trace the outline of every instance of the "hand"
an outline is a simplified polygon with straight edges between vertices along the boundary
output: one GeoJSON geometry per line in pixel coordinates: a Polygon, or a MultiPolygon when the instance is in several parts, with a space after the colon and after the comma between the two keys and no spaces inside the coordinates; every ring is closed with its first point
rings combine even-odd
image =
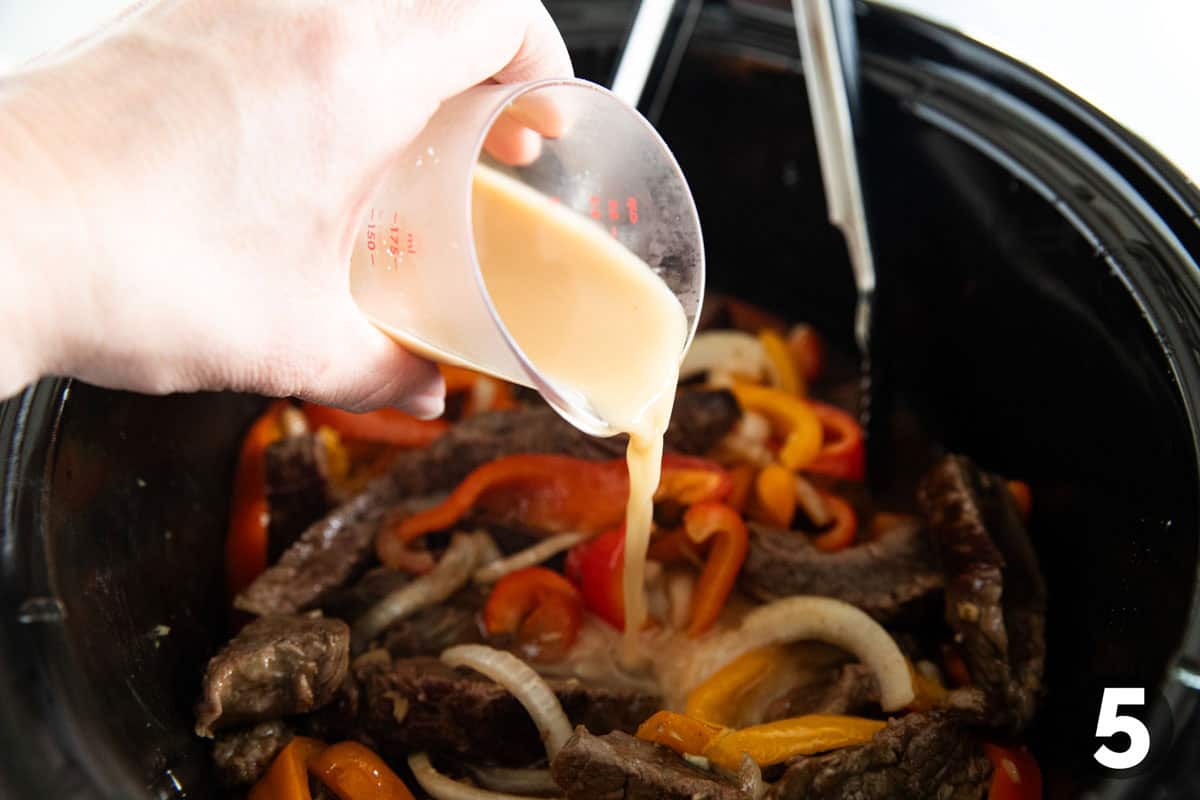
{"type": "MultiPolygon", "coordinates": [[[[97,384],[154,393],[226,388],[307,399],[357,410],[393,404],[425,416],[441,413],[444,389],[435,366],[406,352],[368,323],[350,298],[347,271],[353,237],[383,169],[421,129],[441,101],[485,80],[508,82],[572,74],[564,44],[540,1],[532,0],[182,0],[154,5],[121,20],[67,57],[38,64],[0,87],[0,296],[0,374],[0,398],[45,373],[69,374],[97,384]]],[[[515,159],[528,152],[529,140],[512,145],[515,159]]]]}

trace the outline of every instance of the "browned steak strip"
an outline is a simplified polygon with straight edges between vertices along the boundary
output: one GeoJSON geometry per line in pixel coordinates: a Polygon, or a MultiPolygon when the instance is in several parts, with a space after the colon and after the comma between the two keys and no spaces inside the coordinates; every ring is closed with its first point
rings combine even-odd
{"type": "Polygon", "coordinates": [[[330,700],[347,673],[349,653],[349,627],[340,620],[306,616],[263,617],[248,625],[215,656],[208,663],[204,676],[202,698],[196,709],[197,735],[211,737],[214,730],[246,723],[276,719],[317,709],[330,700]]]}
{"type": "Polygon", "coordinates": [[[213,755],[218,775],[224,784],[231,786],[253,784],[264,774],[279,751],[290,742],[294,735],[292,728],[282,721],[275,720],[261,723],[251,728],[223,733],[217,736],[214,746],[213,755]]]}
{"type": "Polygon", "coordinates": [[[268,563],[273,563],[303,532],[308,526],[326,514],[330,505],[327,492],[328,469],[326,448],[317,433],[307,433],[278,440],[267,447],[265,454],[266,496],[270,513],[268,539],[268,563]]]}
{"type": "Polygon", "coordinates": [[[1031,721],[1042,686],[1044,665],[1046,589],[1032,546],[1003,479],[978,470],[966,457],[953,455],[944,458],[923,477],[917,496],[943,561],[946,577],[945,612],[947,621],[961,642],[964,659],[974,685],[983,691],[988,700],[987,721],[1018,728],[1031,721]]]}
{"type": "Polygon", "coordinates": [[[831,667],[826,679],[793,689],[774,701],[767,709],[764,722],[811,714],[838,714],[861,715],[872,710],[879,714],[879,686],[873,672],[863,664],[853,662],[831,667]]]}
{"type": "Polygon", "coordinates": [[[565,793],[568,800],[750,800],[749,795],[726,779],[694,766],[666,747],[619,732],[598,736],[580,726],[551,763],[552,776],[565,793]]]}
{"type": "Polygon", "coordinates": [[[940,588],[943,580],[936,556],[925,534],[915,528],[897,528],[881,538],[832,553],[819,551],[803,533],[751,525],[750,547],[740,577],[740,585],[745,592],[765,601],[789,595],[806,594],[832,597],[851,603],[879,619],[890,619],[906,604],[940,588]]]}
{"type": "MultiPolygon", "coordinates": [[[[544,747],[528,713],[504,687],[471,670],[449,668],[433,657],[401,659],[388,663],[384,660],[364,657],[355,672],[361,691],[357,725],[386,752],[398,758],[417,749],[515,765],[525,765],[544,757],[544,747]]],[[[570,721],[596,731],[632,730],[661,706],[659,697],[627,689],[583,683],[577,680],[549,679],[570,721]]]]}
{"type": "Polygon", "coordinates": [[[923,714],[911,714],[892,721],[867,743],[821,755],[799,757],[789,764],[783,776],[768,792],[768,800],[979,800],[985,796],[992,770],[979,742],[970,735],[959,717],[949,712],[933,711],[923,714]]]}

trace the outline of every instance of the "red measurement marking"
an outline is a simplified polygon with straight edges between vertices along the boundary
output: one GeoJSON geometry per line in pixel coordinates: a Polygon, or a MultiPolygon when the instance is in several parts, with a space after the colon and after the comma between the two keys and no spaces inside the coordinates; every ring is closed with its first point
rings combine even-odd
{"type": "Polygon", "coordinates": [[[409,254],[416,254],[415,237],[411,232],[407,234],[407,248],[406,252],[409,254]]]}
{"type": "Polygon", "coordinates": [[[608,216],[610,220],[616,220],[620,219],[619,207],[617,200],[608,200],[608,216]]]}
{"type": "Polygon", "coordinates": [[[594,195],[590,197],[590,215],[596,219],[600,219],[602,215],[600,209],[600,198],[594,195]]]}
{"type": "Polygon", "coordinates": [[[376,240],[375,242],[376,235],[374,230],[375,226],[373,223],[369,223],[367,227],[366,236],[366,245],[369,251],[373,251],[376,246],[376,240]]]}
{"type": "Polygon", "coordinates": [[[626,201],[626,206],[630,223],[636,224],[638,221],[638,214],[637,201],[634,196],[629,196],[626,201]]]}
{"type": "Polygon", "coordinates": [[[375,261],[375,257],[374,252],[369,253],[370,259],[370,265],[374,265],[375,261]]]}
{"type": "Polygon", "coordinates": [[[611,235],[615,238],[617,235],[617,231],[615,226],[612,226],[610,230],[611,235]]]}
{"type": "Polygon", "coordinates": [[[393,225],[398,224],[398,212],[394,212],[393,219],[393,225]]]}
{"type": "Polygon", "coordinates": [[[549,199],[554,203],[560,203],[561,201],[560,197],[558,196],[553,196],[549,199]]]}
{"type": "Polygon", "coordinates": [[[369,220],[373,221],[375,217],[376,211],[373,207],[370,211],[369,220]]]}

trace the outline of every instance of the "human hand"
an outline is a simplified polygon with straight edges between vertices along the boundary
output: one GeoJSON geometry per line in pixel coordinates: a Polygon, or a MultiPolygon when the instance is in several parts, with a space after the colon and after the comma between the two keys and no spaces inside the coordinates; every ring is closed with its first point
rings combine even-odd
{"type": "MultiPolygon", "coordinates": [[[[69,55],[36,66],[0,86],[0,205],[21,210],[0,221],[0,319],[9,318],[8,354],[0,344],[0,398],[45,373],[69,374],[97,384],[154,393],[226,388],[307,399],[354,409],[394,404],[423,416],[440,414],[444,389],[435,367],[405,351],[366,321],[349,294],[348,267],[353,237],[385,165],[419,132],[441,101],[483,81],[509,82],[571,75],[570,62],[560,36],[539,0],[179,0],[139,10],[69,55]]],[[[519,160],[537,141],[516,130],[511,141],[491,143],[519,160]]]]}

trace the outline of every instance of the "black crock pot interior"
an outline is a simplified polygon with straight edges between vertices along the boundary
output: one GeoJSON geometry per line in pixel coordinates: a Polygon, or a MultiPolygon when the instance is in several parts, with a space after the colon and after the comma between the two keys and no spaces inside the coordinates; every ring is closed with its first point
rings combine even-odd
{"type": "MultiPolygon", "coordinates": [[[[1153,781],[1167,797],[1193,794],[1184,772],[1197,750],[1188,681],[1198,640],[1192,615],[1197,556],[1196,336],[1200,321],[1194,257],[1200,253],[1196,192],[1156,156],[1076,99],[1025,69],[957,35],[905,15],[862,8],[864,163],[883,295],[878,333],[886,367],[877,377],[902,426],[1032,485],[1037,504],[1032,533],[1050,584],[1048,696],[1030,739],[1047,775],[1047,796],[1072,797],[1091,787],[1112,796],[1138,796],[1147,786],[1130,780],[1103,784],[1076,762],[1078,741],[1093,741],[1095,710],[1082,708],[1087,674],[1160,686],[1173,703],[1181,744],[1153,781]]],[[[209,769],[208,745],[193,736],[191,712],[204,662],[225,636],[226,608],[221,572],[222,536],[237,439],[261,401],[227,394],[149,398],[49,380],[2,409],[0,431],[7,446],[3,544],[5,643],[0,655],[6,796],[219,797],[209,769]]],[[[689,43],[654,112],[692,185],[704,225],[711,289],[735,293],[795,319],[810,320],[848,351],[853,293],[843,245],[827,224],[806,98],[791,31],[730,5],[710,2],[693,22],[689,43]]],[[[583,3],[552,3],[584,77],[608,81],[631,4],[607,5],[610,22],[580,12],[583,3]]]]}

